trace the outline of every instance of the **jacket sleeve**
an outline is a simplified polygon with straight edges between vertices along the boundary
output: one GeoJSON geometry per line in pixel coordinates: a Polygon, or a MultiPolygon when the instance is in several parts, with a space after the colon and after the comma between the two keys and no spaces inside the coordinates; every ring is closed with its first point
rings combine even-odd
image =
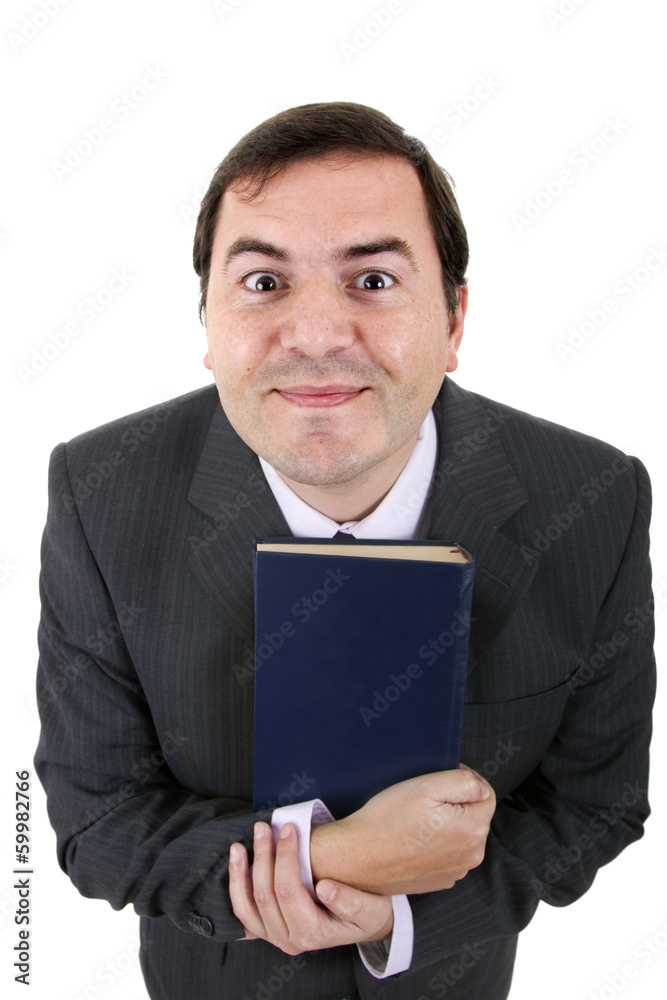
{"type": "Polygon", "coordinates": [[[559,729],[539,766],[513,792],[497,804],[483,863],[449,890],[410,897],[415,923],[413,971],[485,939],[513,935],[526,926],[541,899],[556,907],[566,905],[580,897],[590,886],[598,869],[613,860],[627,845],[641,837],[649,810],[647,793],[651,712],[655,689],[655,667],[653,653],[653,603],[648,546],[650,511],[650,485],[644,466],[634,459],[637,489],[634,515],[618,570],[595,621],[587,657],[568,680],[569,696],[559,729]]]}
{"type": "Polygon", "coordinates": [[[43,726],[34,764],[47,793],[49,816],[57,834],[59,863],[84,896],[107,899],[116,910],[131,902],[141,916],[168,915],[180,929],[229,941],[243,936],[242,926],[233,914],[226,882],[229,845],[238,840],[251,849],[253,823],[258,819],[270,821],[272,809],[253,814],[250,802],[232,798],[206,798],[179,786],[168,766],[172,746],[159,744],[150,711],[123,637],[137,612],[128,602],[114,603],[88,543],[72,496],[73,488],[67,472],[65,446],[61,445],[52,454],[49,482],[49,512],[42,545],[40,655],[37,678],[37,701],[43,726]]]}

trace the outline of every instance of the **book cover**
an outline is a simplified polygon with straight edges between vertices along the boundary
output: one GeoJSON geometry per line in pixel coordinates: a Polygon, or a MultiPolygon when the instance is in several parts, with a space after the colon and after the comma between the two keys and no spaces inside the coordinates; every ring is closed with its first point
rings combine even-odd
{"type": "Polygon", "coordinates": [[[286,538],[254,539],[255,631],[254,809],[321,797],[336,819],[348,815],[385,787],[413,776],[458,767],[474,567],[473,557],[457,543],[434,541],[331,540],[286,538]]]}

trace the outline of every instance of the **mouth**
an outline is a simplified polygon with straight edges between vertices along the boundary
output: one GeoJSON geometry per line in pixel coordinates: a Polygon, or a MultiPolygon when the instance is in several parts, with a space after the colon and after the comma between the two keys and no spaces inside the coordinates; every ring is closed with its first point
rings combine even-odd
{"type": "Polygon", "coordinates": [[[276,389],[279,395],[287,401],[299,406],[312,407],[330,407],[337,406],[356,398],[365,391],[365,387],[360,388],[342,385],[311,386],[304,385],[286,389],[276,389]]]}

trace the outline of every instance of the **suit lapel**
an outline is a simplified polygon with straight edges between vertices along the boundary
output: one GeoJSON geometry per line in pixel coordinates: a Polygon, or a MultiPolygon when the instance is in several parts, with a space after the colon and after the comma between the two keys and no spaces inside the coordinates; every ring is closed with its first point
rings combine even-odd
{"type": "Polygon", "coordinates": [[[259,536],[290,536],[291,532],[265,479],[257,456],[239,437],[229,423],[222,407],[217,406],[188,495],[188,501],[208,518],[207,529],[191,558],[192,569],[210,596],[221,605],[227,624],[251,647],[254,641],[254,603],[252,538],[259,536]]]}
{"type": "Polygon", "coordinates": [[[519,546],[501,532],[500,526],[527,502],[528,498],[500,443],[499,431],[511,418],[511,411],[487,408],[472,394],[460,388],[447,377],[440,394],[440,453],[432,500],[432,509],[428,537],[455,540],[471,550],[477,560],[472,608],[473,626],[471,630],[468,666],[469,672],[474,669],[485,649],[503,628],[532,579],[537,567],[524,559],[519,546]]]}

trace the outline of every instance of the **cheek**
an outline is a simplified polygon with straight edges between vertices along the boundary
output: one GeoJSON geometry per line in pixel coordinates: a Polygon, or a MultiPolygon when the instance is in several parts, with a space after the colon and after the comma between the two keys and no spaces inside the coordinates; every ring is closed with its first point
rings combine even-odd
{"type": "Polygon", "coordinates": [[[400,334],[395,327],[389,326],[380,332],[375,342],[378,350],[398,373],[409,379],[420,372],[427,371],[442,367],[443,373],[448,351],[448,338],[446,321],[439,311],[426,310],[416,314],[412,313],[409,319],[401,325],[400,334]]]}
{"type": "Polygon", "coordinates": [[[215,374],[222,379],[239,377],[252,371],[261,361],[265,348],[264,341],[249,324],[236,322],[230,316],[207,330],[208,343],[215,374]]]}

